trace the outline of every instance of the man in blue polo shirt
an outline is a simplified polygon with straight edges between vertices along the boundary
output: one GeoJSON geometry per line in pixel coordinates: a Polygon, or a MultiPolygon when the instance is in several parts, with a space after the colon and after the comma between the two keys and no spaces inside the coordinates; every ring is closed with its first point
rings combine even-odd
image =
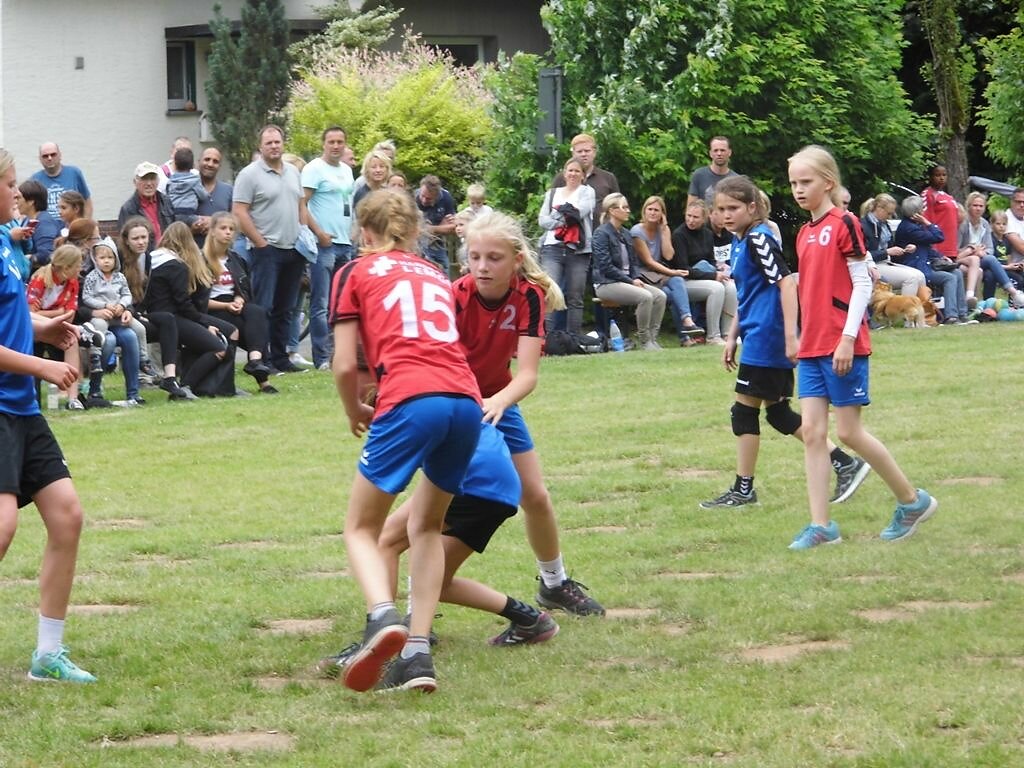
{"type": "Polygon", "coordinates": [[[62,164],[61,150],[56,143],[48,142],[41,145],[39,149],[39,158],[43,169],[35,173],[31,178],[41,183],[47,190],[47,209],[52,217],[59,218],[58,204],[61,193],[69,190],[79,192],[85,200],[84,218],[93,219],[93,205],[89,188],[80,169],[74,166],[62,164]]]}
{"type": "Polygon", "coordinates": [[[424,176],[415,195],[415,200],[426,221],[426,241],[423,246],[423,256],[439,265],[446,275],[449,274],[449,260],[446,241],[446,236],[455,232],[455,205],[452,197],[448,191],[442,187],[440,179],[433,174],[424,176]]]}

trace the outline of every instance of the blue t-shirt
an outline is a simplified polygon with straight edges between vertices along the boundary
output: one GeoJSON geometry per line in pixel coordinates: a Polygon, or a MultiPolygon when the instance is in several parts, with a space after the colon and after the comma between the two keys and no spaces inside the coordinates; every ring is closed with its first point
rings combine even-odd
{"type": "Polygon", "coordinates": [[[751,229],[743,239],[733,237],[731,256],[731,271],[736,284],[740,335],[743,339],[741,360],[744,364],[763,367],[792,369],[796,366],[785,355],[785,336],[779,283],[789,272],[779,245],[770,230],[761,222],[751,229]]]}
{"type": "Polygon", "coordinates": [[[308,211],[322,230],[333,235],[332,241],[336,244],[350,245],[351,213],[354,181],[351,168],[345,162],[334,166],[320,158],[316,158],[304,167],[301,177],[303,188],[315,190],[307,203],[308,211]]]}
{"type": "MultiPolygon", "coordinates": [[[[34,338],[30,313],[25,294],[25,287],[16,256],[6,237],[0,234],[0,346],[32,356],[34,338]]],[[[0,371],[0,412],[18,416],[38,415],[40,411],[36,396],[34,378],[29,375],[0,371]]]]}
{"type": "Polygon", "coordinates": [[[233,190],[231,185],[225,182],[217,181],[213,190],[208,200],[200,202],[197,210],[197,214],[203,216],[211,216],[215,213],[220,212],[231,212],[232,208],[232,198],[233,190]]]}
{"type": "Polygon", "coordinates": [[[83,174],[76,166],[62,165],[61,171],[55,176],[49,176],[44,169],[36,172],[31,178],[42,184],[47,190],[47,209],[52,216],[59,218],[59,208],[58,204],[61,193],[68,190],[77,191],[87,200],[92,196],[87,185],[83,174]]]}

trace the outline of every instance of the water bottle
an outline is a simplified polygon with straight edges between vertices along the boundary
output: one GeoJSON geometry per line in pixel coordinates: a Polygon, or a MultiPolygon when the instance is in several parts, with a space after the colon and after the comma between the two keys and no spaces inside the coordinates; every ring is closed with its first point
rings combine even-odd
{"type": "Polygon", "coordinates": [[[609,335],[611,350],[615,352],[624,352],[624,342],[619,327],[613,318],[609,322],[609,335]]]}
{"type": "Polygon", "coordinates": [[[49,382],[47,392],[47,398],[46,402],[48,410],[56,410],[59,408],[60,394],[60,390],[58,386],[49,382]]]}

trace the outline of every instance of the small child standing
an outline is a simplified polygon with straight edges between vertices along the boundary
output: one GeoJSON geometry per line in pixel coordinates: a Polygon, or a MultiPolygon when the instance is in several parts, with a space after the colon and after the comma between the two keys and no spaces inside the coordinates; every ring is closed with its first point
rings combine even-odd
{"type": "MultiPolygon", "coordinates": [[[[26,296],[30,312],[43,317],[51,318],[77,311],[79,286],[78,278],[83,259],[81,250],[76,246],[63,244],[53,252],[50,263],[40,268],[32,275],[27,288],[26,296]]],[[[78,375],[66,389],[68,410],[84,410],[86,406],[79,398],[78,375]]],[[[63,360],[79,372],[79,349],[76,345],[63,349],[63,360]]],[[[97,333],[98,339],[87,338],[91,342],[90,359],[94,348],[98,359],[103,338],[97,333]]]]}
{"type": "MultiPolygon", "coordinates": [[[[1024,290],[1024,262],[1013,260],[1014,250],[1006,238],[1008,223],[1007,212],[1003,210],[992,212],[990,219],[992,246],[992,253],[1006,271],[1008,276],[1018,291],[1024,290]]],[[[995,280],[991,278],[991,282],[986,274],[985,291],[985,297],[994,296],[995,280]]]]}
{"type": "Polygon", "coordinates": [[[893,541],[911,536],[935,511],[939,503],[923,489],[914,489],[883,443],[865,430],[861,421],[861,408],[869,403],[869,357],[871,348],[865,312],[871,295],[871,280],[860,224],[856,217],[839,209],[841,181],[837,162],[826,149],[814,145],[803,148],[789,159],[789,183],[798,206],[811,214],[811,221],[801,228],[796,244],[800,267],[799,295],[803,322],[799,348],[799,389],[803,416],[806,472],[811,521],[794,539],[789,548],[798,550],[841,542],[839,526],[829,518],[827,479],[829,460],[826,440],[830,405],[834,408],[838,437],[867,460],[891,490],[898,501],[891,523],[881,533],[882,540],[893,541]]]}
{"type": "MultiPolygon", "coordinates": [[[[736,508],[757,503],[754,477],[760,442],[760,408],[765,403],[766,420],[777,432],[803,440],[802,418],[791,407],[797,346],[797,287],[782,255],[781,246],[767,220],[766,198],[746,176],[733,176],[719,182],[715,189],[715,207],[725,229],[734,233],[729,267],[737,287],[738,307],[721,357],[726,371],[737,370],[734,405],[731,410],[732,431],[737,438],[737,470],[734,484],[718,497],[699,503],[703,509],[736,508]],[[742,363],[737,364],[736,355],[739,336],[743,339],[742,363]]],[[[829,442],[830,459],[837,478],[833,503],[840,503],[850,497],[870,471],[870,466],[829,442]]]]}
{"type": "MultiPolygon", "coordinates": [[[[30,665],[28,680],[88,683],[97,681],[93,675],[73,664],[63,640],[65,622],[73,581],[84,514],[63,455],[39,408],[35,393],[35,377],[69,390],[77,383],[77,366],[65,361],[47,360],[32,355],[35,341],[78,353],[76,333],[68,321],[73,317],[73,309],[46,316],[30,313],[24,298],[24,283],[6,237],[0,236],[0,359],[0,561],[5,556],[15,535],[19,508],[33,501],[46,527],[46,543],[39,575],[40,592],[37,643],[30,665]]],[[[11,207],[16,181],[13,156],[0,147],[0,211],[11,207]]],[[[70,247],[79,256],[73,272],[66,266],[59,269],[76,276],[82,256],[77,248],[70,247]]]]}
{"type": "Polygon", "coordinates": [[[176,216],[190,225],[196,220],[199,204],[209,201],[209,194],[203,186],[200,176],[193,173],[194,161],[194,155],[191,149],[183,147],[175,151],[173,160],[174,164],[174,172],[169,176],[166,189],[167,195],[176,216]]]}
{"type": "Polygon", "coordinates": [[[486,190],[483,184],[479,183],[474,183],[467,186],[466,196],[467,206],[463,209],[461,213],[471,213],[473,217],[480,216],[492,212],[493,208],[486,203],[486,190]]]}
{"type": "MultiPolygon", "coordinates": [[[[90,257],[94,268],[89,271],[83,281],[81,304],[92,311],[91,325],[99,332],[111,332],[122,351],[122,366],[126,389],[126,404],[131,407],[145,403],[139,395],[140,354],[147,346],[146,328],[132,315],[132,294],[126,278],[121,271],[117,247],[112,239],[108,237],[94,245],[90,257]]],[[[90,348],[90,397],[95,390],[98,394],[103,371],[101,355],[90,348]]]]}

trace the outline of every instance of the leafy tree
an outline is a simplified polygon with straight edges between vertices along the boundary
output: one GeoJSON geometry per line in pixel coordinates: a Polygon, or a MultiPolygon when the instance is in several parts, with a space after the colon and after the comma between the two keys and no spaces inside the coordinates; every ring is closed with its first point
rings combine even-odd
{"type": "Polygon", "coordinates": [[[240,28],[237,37],[232,34],[232,22],[223,16],[219,4],[214,6],[215,17],[210,23],[214,38],[209,65],[209,77],[206,82],[207,112],[211,125],[235,171],[247,165],[258,142],[257,131],[267,122],[278,119],[287,101],[290,78],[287,51],[289,32],[284,6],[280,0],[246,0],[241,10],[240,28]]]}
{"type": "Polygon", "coordinates": [[[987,128],[986,151],[989,156],[1005,164],[1018,174],[1024,174],[1024,112],[1020,109],[1024,100],[1024,36],[1021,31],[1024,20],[1024,7],[1016,13],[1017,24],[1009,33],[984,41],[983,49],[986,60],[986,69],[991,78],[984,94],[987,103],[981,111],[979,121],[987,128]]]}
{"type": "Polygon", "coordinates": [[[969,47],[963,44],[955,0],[920,0],[920,14],[932,56],[931,66],[927,78],[933,86],[939,110],[939,157],[948,170],[947,190],[958,200],[963,200],[968,190],[968,178],[966,135],[970,120],[970,107],[972,96],[971,81],[974,76],[973,53],[969,47]]]}
{"type": "Polygon", "coordinates": [[[387,2],[363,12],[352,11],[348,0],[335,0],[327,5],[316,9],[316,13],[327,23],[325,29],[293,44],[289,50],[294,66],[301,71],[310,69],[330,48],[378,48],[393,35],[393,25],[404,9],[392,9],[387,2]]]}
{"type": "Polygon", "coordinates": [[[458,196],[466,185],[482,178],[484,147],[494,127],[487,110],[491,99],[482,84],[480,70],[457,67],[451,58],[408,37],[399,52],[335,49],[328,50],[293,88],[287,114],[290,128],[289,148],[306,156],[320,153],[322,129],[331,123],[343,126],[356,153],[362,155],[383,139],[391,139],[397,144],[397,165],[413,183],[428,173],[437,174],[452,192],[458,196]]]}
{"type": "Polygon", "coordinates": [[[674,211],[684,199],[692,170],[707,162],[707,141],[717,133],[731,137],[735,168],[754,177],[771,195],[785,186],[786,157],[805,143],[827,144],[836,154],[851,187],[862,195],[878,191],[881,179],[917,176],[933,131],[928,121],[913,114],[895,73],[901,44],[897,14],[901,0],[833,2],[826,0],[724,0],[714,3],[661,0],[640,4],[593,0],[550,0],[541,11],[552,40],[553,57],[566,70],[566,135],[585,129],[599,138],[599,164],[617,173],[622,187],[635,198],[655,192],[669,197],[674,211]]]}

